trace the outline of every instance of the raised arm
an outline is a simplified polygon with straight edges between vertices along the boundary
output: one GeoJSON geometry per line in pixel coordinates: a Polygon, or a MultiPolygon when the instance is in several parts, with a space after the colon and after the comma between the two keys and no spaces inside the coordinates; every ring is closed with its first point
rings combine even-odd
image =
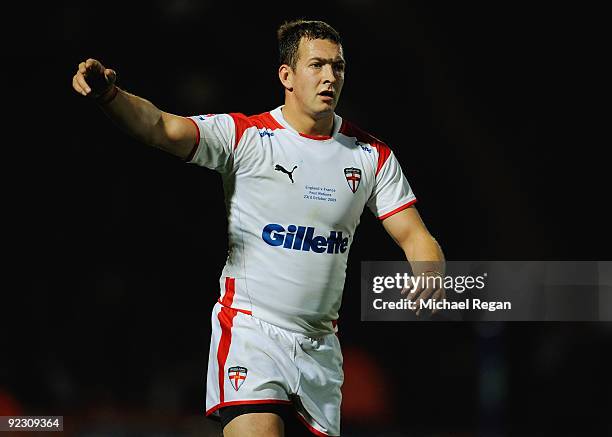
{"type": "Polygon", "coordinates": [[[116,71],[106,68],[99,61],[90,58],[80,63],[72,83],[74,90],[82,95],[95,100],[106,114],[125,131],[138,140],[152,146],[159,148],[183,159],[187,159],[198,142],[198,130],[195,124],[189,119],[162,111],[149,101],[120,89],[115,83],[116,79],[116,71]]]}

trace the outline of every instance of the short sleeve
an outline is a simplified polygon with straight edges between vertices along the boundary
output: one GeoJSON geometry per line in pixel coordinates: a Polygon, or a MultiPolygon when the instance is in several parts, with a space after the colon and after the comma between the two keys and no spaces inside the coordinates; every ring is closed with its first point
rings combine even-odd
{"type": "Polygon", "coordinates": [[[199,140],[187,162],[222,172],[230,168],[234,149],[235,139],[235,127],[233,118],[228,114],[210,114],[187,117],[193,121],[198,129],[199,140]]]}
{"type": "Polygon", "coordinates": [[[376,181],[371,195],[367,203],[371,211],[381,220],[383,220],[388,217],[407,208],[416,202],[416,198],[409,184],[402,171],[401,167],[394,154],[391,153],[376,176],[376,181]]]}

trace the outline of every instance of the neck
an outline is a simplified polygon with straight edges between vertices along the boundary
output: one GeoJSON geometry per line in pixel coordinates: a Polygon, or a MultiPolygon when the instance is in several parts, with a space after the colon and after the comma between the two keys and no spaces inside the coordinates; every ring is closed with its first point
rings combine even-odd
{"type": "Polygon", "coordinates": [[[322,114],[313,116],[297,109],[294,104],[293,106],[288,102],[286,102],[282,109],[283,116],[287,123],[298,132],[308,135],[317,136],[331,136],[333,130],[334,120],[334,113],[332,112],[322,114]]]}

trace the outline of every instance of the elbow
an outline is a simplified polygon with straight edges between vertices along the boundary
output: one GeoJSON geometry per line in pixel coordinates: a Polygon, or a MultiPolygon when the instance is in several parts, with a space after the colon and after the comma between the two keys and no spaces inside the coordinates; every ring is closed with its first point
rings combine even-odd
{"type": "Polygon", "coordinates": [[[153,125],[149,132],[150,134],[146,140],[147,144],[157,148],[164,149],[169,143],[169,139],[166,131],[166,127],[164,121],[163,114],[162,116],[161,112],[158,118],[153,125]]]}

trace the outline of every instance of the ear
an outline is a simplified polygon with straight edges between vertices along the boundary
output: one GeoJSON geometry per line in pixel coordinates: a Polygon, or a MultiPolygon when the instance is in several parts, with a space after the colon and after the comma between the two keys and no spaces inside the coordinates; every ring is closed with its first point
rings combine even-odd
{"type": "Polygon", "coordinates": [[[289,91],[293,91],[293,77],[294,73],[290,66],[284,64],[279,67],[278,74],[279,78],[284,88],[289,91]]]}

